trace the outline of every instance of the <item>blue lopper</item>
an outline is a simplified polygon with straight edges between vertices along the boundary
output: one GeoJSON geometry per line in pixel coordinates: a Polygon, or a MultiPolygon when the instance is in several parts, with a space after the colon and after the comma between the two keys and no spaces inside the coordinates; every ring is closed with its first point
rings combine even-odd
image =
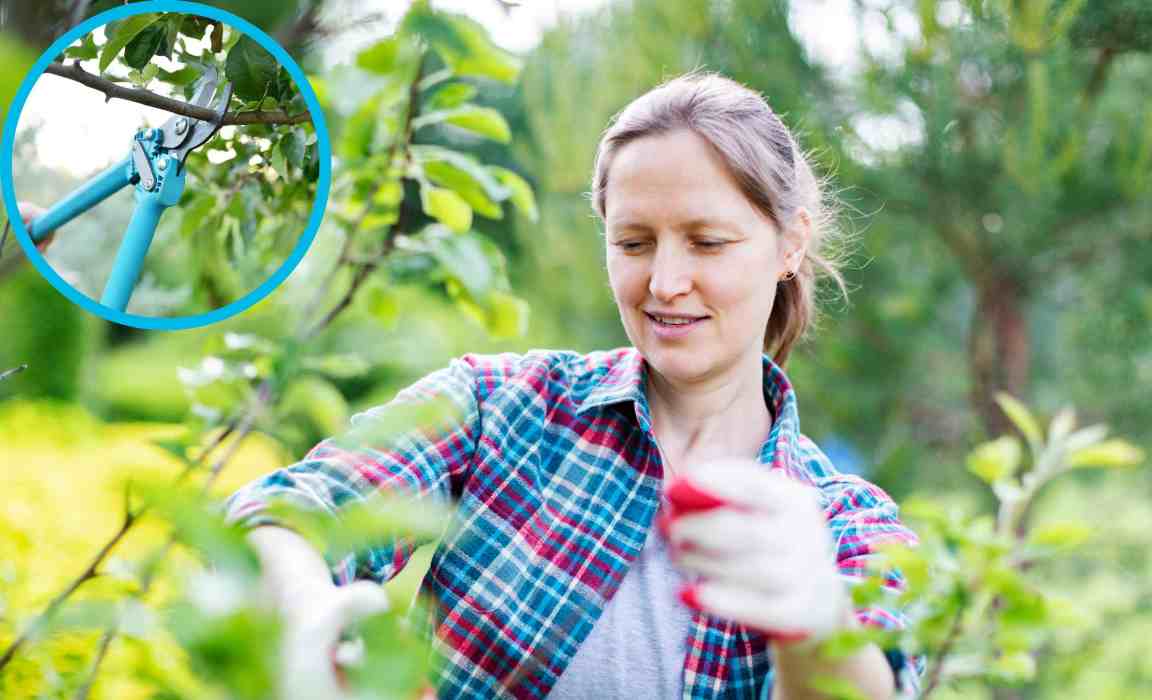
{"type": "Polygon", "coordinates": [[[92,208],[124,187],[134,185],[135,208],[126,232],[122,240],[100,303],[118,311],[125,310],[140,276],[145,258],[161,216],[165,209],[178,203],[185,186],[185,162],[189,152],[207,142],[220,128],[232,95],[232,85],[226,82],[218,99],[213,103],[218,84],[218,70],[209,65],[197,83],[191,104],[212,109],[218,115],[214,121],[206,121],[175,115],[159,128],[148,128],[138,131],[133,138],[128,157],[82,185],[29,224],[28,233],[34,241],[41,241],[51,232],[92,208]]]}

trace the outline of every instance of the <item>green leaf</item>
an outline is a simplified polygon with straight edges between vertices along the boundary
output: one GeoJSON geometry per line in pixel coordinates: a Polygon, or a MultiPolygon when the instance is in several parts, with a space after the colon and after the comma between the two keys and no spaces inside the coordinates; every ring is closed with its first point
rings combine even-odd
{"type": "Polygon", "coordinates": [[[489,334],[498,339],[507,339],[523,337],[527,333],[529,317],[529,306],[527,302],[513,295],[500,291],[493,291],[488,298],[486,320],[486,327],[489,334]]]}
{"type": "Polygon", "coordinates": [[[189,445],[187,441],[183,439],[161,439],[157,438],[150,441],[152,445],[156,446],[186,465],[191,465],[193,462],[189,454],[189,445]]]}
{"type": "Polygon", "coordinates": [[[1026,406],[1017,399],[1006,393],[1000,391],[995,397],[998,404],[1007,417],[1012,421],[1025,437],[1034,449],[1042,443],[1042,434],[1038,422],[1026,406]]]}
{"type": "Polygon", "coordinates": [[[458,82],[445,85],[434,93],[427,103],[427,109],[434,111],[455,108],[472,99],[477,93],[476,87],[467,83],[458,82]]]}
{"type": "Polygon", "coordinates": [[[424,4],[416,4],[404,20],[404,30],[418,34],[428,41],[450,69],[457,75],[489,78],[511,84],[517,80],[523,61],[495,45],[482,25],[466,16],[441,12],[434,12],[424,4]]]}
{"type": "Polygon", "coordinates": [[[1071,468],[1122,468],[1136,466],[1144,461],[1145,456],[1143,450],[1122,439],[1111,439],[1071,452],[1067,458],[1067,466],[1071,468]]]}
{"type": "Polygon", "coordinates": [[[383,75],[391,75],[396,69],[401,46],[402,37],[398,34],[385,39],[358,53],[356,57],[356,65],[364,70],[383,75]]]}
{"type": "Polygon", "coordinates": [[[373,203],[381,206],[392,207],[399,205],[403,198],[403,185],[399,179],[387,179],[378,187],[372,198],[373,203]]]}
{"type": "Polygon", "coordinates": [[[1027,681],[1033,678],[1036,672],[1036,663],[1031,653],[1025,652],[1003,654],[992,663],[991,671],[1005,680],[1014,683],[1027,681]]]}
{"type": "Polygon", "coordinates": [[[122,22],[114,23],[115,31],[108,39],[100,54],[99,69],[101,73],[105,72],[115,58],[136,36],[159,20],[161,15],[154,13],[147,13],[130,17],[122,22]]]}
{"type": "Polygon", "coordinates": [[[233,85],[235,95],[243,100],[258,100],[267,95],[279,96],[284,88],[280,82],[283,77],[280,66],[272,55],[253,39],[245,35],[229,51],[226,59],[225,68],[226,77],[233,85]]]}
{"type": "Polygon", "coordinates": [[[183,207],[183,216],[181,221],[180,230],[181,235],[186,238],[195,234],[201,230],[204,221],[214,210],[217,203],[216,198],[206,194],[197,194],[190,203],[183,207]]]}
{"type": "Polygon", "coordinates": [[[491,219],[500,219],[504,216],[502,208],[490,198],[485,190],[465,172],[446,162],[436,161],[425,164],[424,173],[428,180],[437,185],[446,187],[458,194],[472,209],[476,213],[491,219]]]}
{"type": "Polygon", "coordinates": [[[318,356],[310,356],[303,359],[302,368],[320,373],[338,379],[347,379],[361,376],[367,373],[373,365],[359,355],[348,353],[318,356]]]}
{"type": "Polygon", "coordinates": [[[361,297],[363,308],[386,328],[390,328],[394,326],[400,314],[400,302],[394,288],[390,285],[379,283],[367,288],[361,297]]]}
{"type": "Polygon", "coordinates": [[[170,47],[168,43],[168,25],[163,22],[158,22],[148,26],[131,40],[124,48],[124,64],[131,68],[142,69],[152,60],[152,56],[170,53],[170,47]]]}
{"type": "Polygon", "coordinates": [[[808,684],[810,688],[825,695],[832,700],[869,700],[869,696],[860,691],[855,684],[843,678],[833,676],[819,675],[810,680],[808,684]]]}
{"type": "Polygon", "coordinates": [[[85,35],[78,45],[72,46],[65,50],[65,56],[80,60],[89,60],[97,58],[101,52],[95,41],[93,35],[90,33],[85,35]]]}
{"type": "Polygon", "coordinates": [[[508,143],[511,139],[511,131],[503,115],[498,111],[492,108],[468,104],[453,109],[431,112],[413,121],[413,126],[417,128],[438,123],[445,123],[502,143],[508,143]]]}
{"type": "Polygon", "coordinates": [[[1012,476],[1019,465],[1021,457],[1021,448],[1017,439],[1012,436],[1004,436],[993,441],[985,443],[972,451],[967,460],[968,470],[978,476],[987,483],[992,484],[999,482],[1012,476]]]}
{"type": "Polygon", "coordinates": [[[518,174],[513,171],[497,166],[490,166],[489,169],[497,178],[511,193],[510,198],[515,207],[532,222],[538,222],[539,214],[533,191],[528,182],[518,174]]]}
{"type": "Polygon", "coordinates": [[[372,149],[378,121],[380,117],[379,112],[386,93],[382,90],[366,99],[344,123],[341,135],[340,148],[341,155],[346,158],[360,158],[368,155],[372,149]]]}
{"type": "Polygon", "coordinates": [[[293,381],[285,392],[280,405],[280,412],[284,415],[297,415],[305,418],[321,433],[327,435],[336,434],[346,429],[350,412],[347,403],[343,396],[331,382],[316,376],[304,376],[293,381]]]}
{"type": "Polygon", "coordinates": [[[467,291],[471,299],[479,303],[486,303],[495,281],[495,274],[480,237],[474,234],[450,235],[445,232],[435,236],[437,227],[430,227],[429,251],[451,277],[457,280],[467,291]]]}
{"type": "Polygon", "coordinates": [[[152,63],[148,63],[141,72],[142,81],[146,84],[152,81],[157,76],[159,69],[159,65],[152,63]]]}
{"type": "Polygon", "coordinates": [[[196,15],[185,15],[182,20],[179,27],[179,31],[184,34],[193,38],[202,39],[207,31],[208,27],[212,26],[213,20],[208,18],[196,15]]]}
{"type": "Polygon", "coordinates": [[[475,212],[483,216],[494,219],[502,219],[503,211],[498,202],[508,197],[509,192],[485,167],[472,157],[450,149],[433,146],[412,146],[412,153],[427,178],[433,183],[453,190],[462,197],[475,212]]]}
{"type": "Polygon", "coordinates": [[[439,221],[452,230],[461,233],[468,231],[472,224],[472,209],[464,199],[454,191],[433,186],[429,184],[421,184],[421,201],[424,212],[439,221]]]}
{"type": "Polygon", "coordinates": [[[1094,533],[1094,528],[1082,522],[1055,522],[1038,526],[1029,531],[1028,542],[1034,545],[1067,548],[1079,546],[1090,539],[1094,533]]]}
{"type": "Polygon", "coordinates": [[[282,137],[279,144],[279,148],[285,157],[288,164],[295,168],[303,169],[306,151],[306,135],[302,129],[297,128],[289,132],[282,137]]]}
{"type": "Polygon", "coordinates": [[[319,179],[320,165],[319,153],[317,144],[309,144],[305,151],[303,165],[303,172],[305,179],[309,182],[315,182],[319,179]]]}
{"type": "Polygon", "coordinates": [[[171,71],[161,68],[159,75],[164,82],[179,86],[185,86],[194,83],[202,74],[201,70],[193,66],[186,66],[176,71],[171,71]]]}

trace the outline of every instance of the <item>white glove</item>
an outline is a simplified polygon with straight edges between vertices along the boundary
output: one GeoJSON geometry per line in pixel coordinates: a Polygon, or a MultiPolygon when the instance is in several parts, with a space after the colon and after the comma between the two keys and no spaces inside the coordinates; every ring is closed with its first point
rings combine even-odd
{"type": "Polygon", "coordinates": [[[835,561],[830,533],[815,490],[751,460],[729,459],[699,464],[667,486],[674,509],[663,525],[671,542],[674,562],[686,571],[703,577],[698,583],[688,584],[680,595],[686,604],[763,632],[779,642],[817,641],[844,627],[851,620],[849,596],[835,561]]]}
{"type": "Polygon", "coordinates": [[[371,582],[359,581],[346,586],[294,591],[284,596],[285,606],[282,610],[282,631],[280,691],[280,700],[335,700],[350,697],[342,668],[359,665],[363,657],[362,641],[340,642],[342,631],[361,619],[386,611],[390,605],[383,588],[371,582]]]}
{"type": "Polygon", "coordinates": [[[294,532],[276,527],[259,527],[247,536],[260,556],[263,572],[263,584],[269,600],[281,614],[282,628],[279,686],[279,700],[342,700],[350,697],[342,668],[357,665],[364,655],[360,642],[340,642],[341,632],[357,621],[389,609],[388,598],[383,588],[373,582],[359,581],[343,587],[332,584],[324,560],[305,539],[294,532]]]}

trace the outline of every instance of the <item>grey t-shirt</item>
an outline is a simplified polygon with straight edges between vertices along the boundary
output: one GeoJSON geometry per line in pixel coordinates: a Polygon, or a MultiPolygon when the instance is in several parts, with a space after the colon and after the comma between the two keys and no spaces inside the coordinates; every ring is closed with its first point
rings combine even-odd
{"type": "Polygon", "coordinates": [[[683,692],[682,680],[687,638],[692,612],[678,600],[679,587],[685,578],[671,563],[665,540],[654,527],[650,533],[642,551],[625,576],[616,594],[609,602],[548,696],[549,700],[634,700],[638,697],[660,699],[681,697],[683,692]]]}

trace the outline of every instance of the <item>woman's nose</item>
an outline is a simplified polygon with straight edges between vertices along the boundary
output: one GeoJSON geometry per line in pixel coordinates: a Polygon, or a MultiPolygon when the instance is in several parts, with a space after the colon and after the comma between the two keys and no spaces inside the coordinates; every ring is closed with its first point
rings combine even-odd
{"type": "Polygon", "coordinates": [[[650,274],[649,290],[655,299],[666,301],[690,291],[692,287],[692,270],[691,261],[672,247],[664,245],[663,249],[658,248],[652,263],[650,274]]]}

